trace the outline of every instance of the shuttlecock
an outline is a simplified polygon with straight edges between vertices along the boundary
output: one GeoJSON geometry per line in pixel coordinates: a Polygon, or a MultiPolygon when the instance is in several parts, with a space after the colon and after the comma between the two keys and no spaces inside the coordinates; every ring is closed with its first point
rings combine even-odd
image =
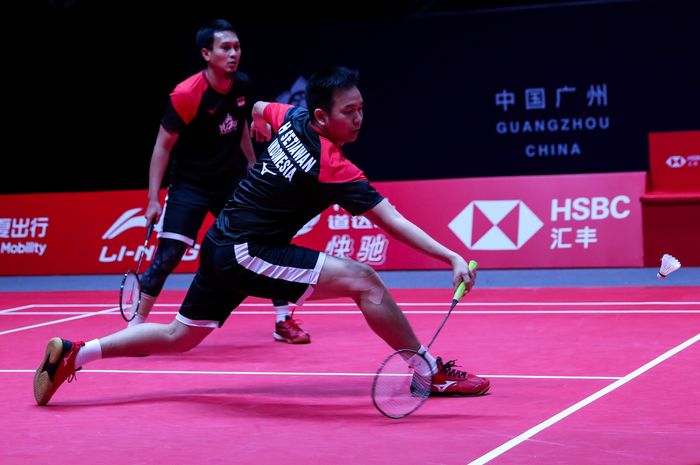
{"type": "Polygon", "coordinates": [[[680,268],[681,264],[679,260],[673,256],[669,254],[664,254],[661,259],[661,265],[658,273],[657,274],[658,279],[664,279],[667,275],[680,268]]]}

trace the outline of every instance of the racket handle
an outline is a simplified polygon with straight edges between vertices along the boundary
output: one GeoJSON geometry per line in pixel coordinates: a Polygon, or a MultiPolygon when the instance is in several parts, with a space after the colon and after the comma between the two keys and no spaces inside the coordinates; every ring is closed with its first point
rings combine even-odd
{"type": "Polygon", "coordinates": [[[154,221],[151,221],[147,229],[145,244],[147,244],[150,239],[151,236],[154,229],[155,223],[154,221]]]}
{"type": "MultiPolygon", "coordinates": [[[[466,291],[466,286],[464,282],[461,282],[454,293],[453,300],[458,302],[462,298],[466,291]]],[[[474,271],[478,267],[478,263],[474,260],[470,260],[468,266],[470,271],[474,271]]]]}

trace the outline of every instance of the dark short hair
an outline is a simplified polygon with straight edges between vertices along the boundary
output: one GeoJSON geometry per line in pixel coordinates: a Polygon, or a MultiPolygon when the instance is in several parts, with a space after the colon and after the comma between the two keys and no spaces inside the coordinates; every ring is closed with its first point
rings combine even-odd
{"type": "Polygon", "coordinates": [[[216,19],[200,28],[196,35],[196,44],[199,49],[205,48],[208,50],[212,50],[214,37],[215,33],[225,31],[229,31],[236,33],[232,25],[228,21],[221,19],[216,19]]]}
{"type": "Polygon", "coordinates": [[[306,91],[306,100],[307,108],[313,119],[313,113],[316,108],[320,108],[330,114],[334,103],[333,98],[335,90],[344,90],[357,86],[359,78],[359,73],[355,70],[345,67],[336,66],[324,68],[318,71],[311,76],[307,84],[306,91]]]}

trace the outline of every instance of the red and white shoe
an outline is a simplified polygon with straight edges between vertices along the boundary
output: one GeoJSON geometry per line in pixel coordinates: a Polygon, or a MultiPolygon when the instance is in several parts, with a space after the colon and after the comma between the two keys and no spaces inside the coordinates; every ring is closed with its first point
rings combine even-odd
{"type": "Polygon", "coordinates": [[[477,396],[485,394],[490,389],[490,381],[486,378],[480,377],[474,374],[454,369],[455,365],[455,360],[451,360],[443,364],[441,357],[437,357],[437,365],[438,371],[432,376],[431,396],[477,396]]]}
{"type": "Polygon", "coordinates": [[[85,345],[82,341],[73,342],[56,337],[51,339],[48,343],[45,352],[45,356],[40,366],[36,371],[33,384],[35,399],[38,405],[46,405],[59,387],[67,379],[70,383],[75,377],[75,372],[81,369],[75,367],[75,359],[80,348],[85,345]]]}
{"type": "Polygon", "coordinates": [[[281,342],[286,342],[292,344],[303,344],[310,343],[310,335],[299,326],[300,321],[294,319],[289,316],[287,316],[285,320],[281,322],[277,322],[275,325],[275,330],[273,334],[274,339],[281,342]]]}

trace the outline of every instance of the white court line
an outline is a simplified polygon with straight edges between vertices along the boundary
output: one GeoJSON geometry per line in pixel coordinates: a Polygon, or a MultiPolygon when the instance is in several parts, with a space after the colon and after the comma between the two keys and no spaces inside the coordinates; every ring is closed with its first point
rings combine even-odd
{"type": "MultiPolygon", "coordinates": [[[[510,306],[516,307],[523,306],[540,306],[544,307],[559,306],[569,307],[574,306],[639,306],[696,305],[700,305],[700,301],[600,301],[538,302],[522,302],[515,301],[511,302],[460,302],[456,308],[463,307],[487,307],[510,306]]],[[[91,304],[80,304],[57,303],[53,304],[32,304],[0,311],[0,313],[9,312],[27,308],[53,308],[57,307],[70,308],[113,307],[114,304],[97,303],[91,304]]],[[[356,303],[350,302],[307,302],[300,308],[321,307],[356,307],[356,303]]],[[[401,307],[415,307],[419,306],[434,307],[450,307],[450,302],[445,301],[441,302],[396,302],[401,307]]],[[[260,307],[267,308],[271,307],[271,303],[242,303],[238,307],[260,307]]],[[[181,304],[156,303],[154,307],[180,307],[181,304]]]]}
{"type": "MultiPolygon", "coordinates": [[[[606,315],[630,314],[700,314],[700,309],[696,310],[688,310],[684,309],[672,310],[615,310],[612,309],[608,310],[528,310],[503,310],[481,311],[457,310],[453,311],[452,314],[474,315],[511,315],[525,314],[540,315],[563,314],[608,314],[606,315]]],[[[0,314],[0,316],[35,316],[58,315],[82,315],[91,314],[110,315],[105,311],[96,312],[64,311],[37,311],[35,312],[23,312],[20,314],[0,314]]],[[[358,310],[348,311],[295,311],[295,315],[358,315],[362,313],[358,310]]],[[[404,310],[403,314],[428,314],[445,315],[445,310],[404,310]]],[[[273,311],[244,311],[234,310],[231,315],[270,315],[273,311]]],[[[149,315],[175,315],[177,311],[152,311],[149,315]]],[[[118,313],[116,309],[112,309],[114,313],[118,313]]]]}
{"type": "Polygon", "coordinates": [[[520,379],[552,379],[575,380],[579,379],[586,380],[618,380],[622,378],[618,376],[588,376],[546,375],[501,375],[487,374],[483,374],[478,376],[489,378],[520,379]]]}
{"type": "Polygon", "coordinates": [[[0,311],[0,314],[3,314],[12,312],[29,308],[32,308],[36,306],[36,305],[31,304],[29,305],[25,305],[11,308],[0,311]]]}
{"type": "MultiPolygon", "coordinates": [[[[347,372],[264,372],[242,371],[204,371],[182,370],[141,370],[93,369],[82,369],[79,373],[102,373],[125,374],[157,374],[198,375],[245,375],[268,376],[343,376],[374,377],[377,373],[347,372]]],[[[543,375],[478,375],[493,378],[518,379],[556,379],[579,380],[617,380],[622,379],[619,377],[597,376],[561,376],[553,375],[549,376],[543,375]]],[[[37,370],[17,369],[0,369],[0,373],[33,373],[37,370]]]]}
{"type": "Polygon", "coordinates": [[[700,340],[700,333],[692,338],[675,347],[620,379],[564,410],[537,425],[475,460],[468,463],[467,465],[482,465],[490,461],[530,438],[540,432],[607,394],[620,387],[676,354],[700,340]]]}
{"type": "Polygon", "coordinates": [[[40,323],[38,324],[21,327],[3,331],[0,331],[0,336],[3,335],[21,331],[66,322],[89,317],[92,316],[115,311],[118,310],[118,307],[114,307],[108,309],[97,312],[92,312],[79,315],[67,318],[40,323]]]}
{"type": "MultiPolygon", "coordinates": [[[[5,314],[12,313],[17,311],[26,309],[31,308],[57,308],[55,307],[64,308],[62,307],[71,308],[82,308],[105,307],[114,307],[114,304],[30,304],[2,310],[0,310],[0,315],[5,314]]],[[[21,313],[24,315],[25,313],[21,313]]]]}

